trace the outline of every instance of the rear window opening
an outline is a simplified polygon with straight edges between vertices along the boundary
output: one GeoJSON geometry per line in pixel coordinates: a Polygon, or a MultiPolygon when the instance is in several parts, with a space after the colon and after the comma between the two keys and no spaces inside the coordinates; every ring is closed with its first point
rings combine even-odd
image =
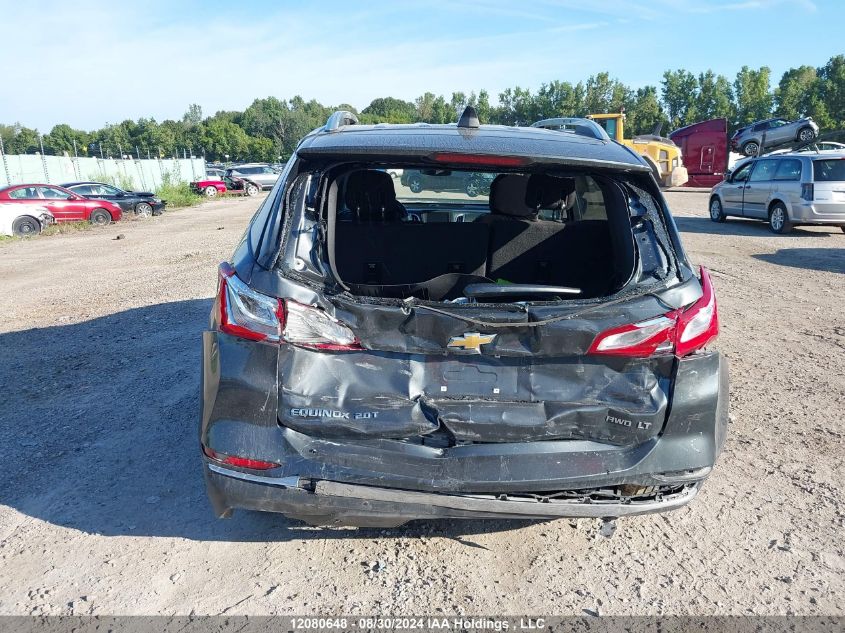
{"type": "MultiPolygon", "coordinates": [[[[656,203],[648,194],[606,175],[587,173],[523,173],[431,168],[345,166],[311,178],[306,195],[324,221],[323,247],[318,249],[325,275],[331,274],[343,289],[354,295],[387,299],[415,299],[459,303],[501,303],[590,299],[614,295],[644,271],[653,279],[666,269],[667,257],[646,216],[649,203],[656,210],[656,203]]],[[[296,244],[287,251],[300,252],[296,244]]]]}
{"type": "Polygon", "coordinates": [[[840,158],[832,159],[814,160],[813,164],[814,182],[840,182],[845,181],[845,159],[840,158]]]}

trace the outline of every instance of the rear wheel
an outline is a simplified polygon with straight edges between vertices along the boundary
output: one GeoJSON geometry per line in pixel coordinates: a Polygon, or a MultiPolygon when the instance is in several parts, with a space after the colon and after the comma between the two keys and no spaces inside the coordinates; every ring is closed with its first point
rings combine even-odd
{"type": "Polygon", "coordinates": [[[94,225],[100,226],[104,226],[109,224],[113,219],[107,210],[100,208],[93,211],[90,216],[90,223],[94,225]]]}
{"type": "Polygon", "coordinates": [[[253,183],[247,183],[245,186],[245,192],[247,196],[252,197],[257,196],[260,190],[258,186],[253,183]]]}
{"type": "Polygon", "coordinates": [[[794,225],[790,222],[786,208],[782,203],[776,203],[770,208],[769,215],[769,226],[774,233],[781,234],[789,233],[792,229],[794,225]]]}
{"type": "Polygon", "coordinates": [[[710,216],[711,220],[718,223],[723,223],[726,219],[726,215],[724,214],[722,204],[718,198],[714,197],[710,203],[710,216]]]}
{"type": "Polygon", "coordinates": [[[465,188],[465,193],[470,197],[474,197],[478,196],[481,191],[481,186],[479,180],[476,178],[470,178],[467,182],[465,188]]]}
{"type": "Polygon", "coordinates": [[[13,222],[12,229],[14,235],[21,237],[26,237],[39,234],[41,230],[41,224],[34,218],[26,216],[18,218],[13,222]]]}
{"type": "Polygon", "coordinates": [[[816,134],[814,130],[810,127],[804,127],[799,131],[798,136],[798,140],[802,142],[807,142],[811,141],[815,138],[816,134]]]}
{"type": "Polygon", "coordinates": [[[213,186],[207,186],[204,190],[204,195],[207,197],[213,197],[217,196],[218,192],[217,188],[213,186]]]}
{"type": "Polygon", "coordinates": [[[421,178],[417,175],[413,175],[409,180],[408,186],[413,193],[419,193],[423,187],[421,178]]]}
{"type": "Polygon", "coordinates": [[[760,147],[758,142],[754,141],[749,141],[742,146],[742,153],[747,156],[756,156],[758,152],[760,147]]]}
{"type": "Polygon", "coordinates": [[[151,217],[153,213],[153,209],[150,203],[142,202],[135,206],[135,210],[136,216],[140,217],[147,218],[151,217]]]}

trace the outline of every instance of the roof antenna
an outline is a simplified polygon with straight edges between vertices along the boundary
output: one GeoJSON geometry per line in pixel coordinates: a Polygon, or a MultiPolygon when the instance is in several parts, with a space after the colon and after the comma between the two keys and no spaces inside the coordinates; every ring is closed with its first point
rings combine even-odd
{"type": "Polygon", "coordinates": [[[479,128],[480,124],[477,112],[471,105],[467,105],[460,117],[456,127],[469,128],[479,128]]]}

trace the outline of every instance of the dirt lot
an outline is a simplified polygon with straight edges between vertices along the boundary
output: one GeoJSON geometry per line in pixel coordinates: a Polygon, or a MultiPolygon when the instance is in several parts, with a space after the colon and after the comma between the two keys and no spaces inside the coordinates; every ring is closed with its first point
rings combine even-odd
{"type": "Polygon", "coordinates": [[[762,224],[734,220],[718,226],[707,219],[705,194],[668,193],[692,260],[713,269],[724,329],[719,344],[731,361],[732,423],[725,453],[697,501],[674,514],[621,520],[612,539],[600,536],[598,520],[542,522],[421,522],[395,530],[315,529],[276,516],[241,512],[228,522],[214,519],[204,495],[197,442],[199,342],[215,287],[216,264],[229,255],[257,204],[255,200],[222,200],[157,218],[74,234],[0,244],[0,276],[5,315],[0,324],[0,426],[3,460],[0,489],[0,614],[231,614],[337,613],[735,614],[845,614],[845,439],[845,235],[837,229],[798,229],[790,236],[775,236],[762,224]]]}

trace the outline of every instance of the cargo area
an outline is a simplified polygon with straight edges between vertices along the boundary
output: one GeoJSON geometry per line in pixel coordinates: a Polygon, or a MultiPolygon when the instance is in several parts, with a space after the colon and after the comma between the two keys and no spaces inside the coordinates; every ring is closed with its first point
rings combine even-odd
{"type": "Polygon", "coordinates": [[[337,277],[353,294],[391,298],[412,297],[437,301],[491,301],[548,300],[601,297],[614,293],[628,282],[635,270],[635,246],[624,188],[609,178],[580,174],[459,172],[447,169],[404,171],[398,183],[387,171],[361,169],[342,174],[331,184],[329,215],[329,250],[337,277]]]}

